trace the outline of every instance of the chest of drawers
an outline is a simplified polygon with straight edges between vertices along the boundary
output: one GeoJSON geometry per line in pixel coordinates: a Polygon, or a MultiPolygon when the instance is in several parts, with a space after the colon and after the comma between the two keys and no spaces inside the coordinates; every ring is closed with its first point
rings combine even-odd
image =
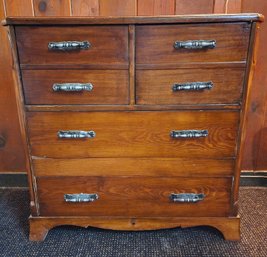
{"type": "Polygon", "coordinates": [[[253,52],[258,24],[262,17],[256,14],[232,15],[102,18],[7,18],[6,23],[9,27],[16,61],[17,101],[20,112],[20,120],[28,162],[28,170],[31,200],[30,240],[43,240],[50,228],[61,225],[91,226],[120,230],[140,230],[207,225],[219,229],[227,240],[239,240],[238,191],[244,132],[244,123],[249,102],[250,84],[255,63],[253,52]]]}

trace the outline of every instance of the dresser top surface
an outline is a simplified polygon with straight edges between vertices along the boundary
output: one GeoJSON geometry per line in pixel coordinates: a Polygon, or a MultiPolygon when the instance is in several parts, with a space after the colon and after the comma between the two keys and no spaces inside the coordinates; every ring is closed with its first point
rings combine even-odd
{"type": "Polygon", "coordinates": [[[204,23],[227,22],[258,22],[264,20],[264,16],[260,14],[256,13],[244,13],[240,14],[226,14],[184,15],[154,16],[135,16],[113,17],[8,17],[1,23],[4,25],[82,25],[105,24],[154,24],[187,23],[204,23]]]}

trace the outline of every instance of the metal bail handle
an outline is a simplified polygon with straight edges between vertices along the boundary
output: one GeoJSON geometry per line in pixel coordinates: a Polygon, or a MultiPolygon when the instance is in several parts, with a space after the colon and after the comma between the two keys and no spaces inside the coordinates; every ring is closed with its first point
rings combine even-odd
{"type": "Polygon", "coordinates": [[[53,91],[58,92],[58,91],[71,92],[91,91],[93,90],[93,85],[90,83],[54,83],[52,89],[53,87],[53,91]]]}
{"type": "Polygon", "coordinates": [[[190,40],[186,41],[175,41],[174,44],[174,48],[177,49],[212,49],[216,47],[216,40],[190,40]]]}
{"type": "Polygon", "coordinates": [[[184,193],[178,194],[172,193],[170,196],[170,200],[174,202],[178,202],[185,203],[183,202],[191,203],[195,203],[204,200],[205,196],[205,194],[201,193],[200,194],[188,193],[184,193]]]}
{"type": "Polygon", "coordinates": [[[172,132],[171,130],[170,137],[173,138],[196,138],[207,137],[208,135],[208,130],[173,130],[172,132]]]}
{"type": "Polygon", "coordinates": [[[91,46],[90,42],[88,41],[64,41],[60,42],[49,42],[48,45],[48,49],[51,50],[65,51],[78,50],[86,50],[90,48],[91,46]]]}
{"type": "Polygon", "coordinates": [[[174,92],[179,91],[198,91],[205,90],[205,89],[209,90],[213,88],[213,82],[209,81],[210,82],[190,82],[184,83],[178,84],[180,83],[175,83],[172,88],[172,89],[174,92]]]}
{"type": "Polygon", "coordinates": [[[87,194],[81,193],[79,194],[65,194],[64,197],[65,202],[92,202],[98,200],[99,198],[98,194],[87,194]]]}
{"type": "Polygon", "coordinates": [[[97,134],[93,131],[85,131],[73,130],[70,130],[66,131],[58,131],[58,138],[68,138],[66,139],[79,138],[81,139],[86,138],[94,138],[96,135],[97,134]]]}

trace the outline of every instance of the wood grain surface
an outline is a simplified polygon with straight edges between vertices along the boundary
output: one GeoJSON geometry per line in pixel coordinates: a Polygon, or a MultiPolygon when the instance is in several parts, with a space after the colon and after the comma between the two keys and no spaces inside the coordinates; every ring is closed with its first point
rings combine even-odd
{"type": "Polygon", "coordinates": [[[33,0],[33,2],[34,12],[35,16],[70,16],[72,12],[71,10],[70,1],[71,0],[33,0]]]}
{"type": "MultiPolygon", "coordinates": [[[[17,105],[15,95],[15,90],[16,84],[12,76],[12,72],[14,65],[11,54],[11,49],[9,41],[7,32],[7,28],[0,26],[0,78],[1,82],[0,99],[0,120],[1,118],[0,127],[0,172],[24,172],[26,168],[25,161],[25,154],[24,150],[22,146],[22,137],[20,131],[20,127],[18,117],[17,105]]],[[[0,1],[0,19],[4,19],[5,15],[3,3],[4,2],[0,1]]]]}
{"type": "Polygon", "coordinates": [[[116,176],[153,176],[157,177],[172,176],[180,176],[201,177],[232,176],[233,174],[235,159],[216,159],[194,158],[99,158],[77,159],[58,159],[33,157],[32,160],[35,176],[40,176],[116,176]]]}
{"type": "Polygon", "coordinates": [[[99,0],[100,16],[133,16],[137,14],[136,0],[114,0],[110,1],[104,0],[99,0]]]}
{"type": "Polygon", "coordinates": [[[128,59],[128,30],[127,26],[94,26],[88,27],[78,26],[74,28],[70,26],[68,27],[49,27],[24,26],[16,28],[17,41],[20,60],[21,64],[86,64],[95,64],[123,64],[127,65],[128,59]],[[60,42],[62,41],[90,41],[91,46],[88,50],[74,51],[58,51],[48,50],[48,42],[60,42]]]}
{"type": "Polygon", "coordinates": [[[264,22],[264,16],[258,13],[243,13],[238,15],[234,14],[219,14],[209,15],[205,14],[191,15],[171,15],[153,16],[122,16],[112,17],[103,17],[105,16],[97,17],[32,17],[7,17],[5,21],[3,21],[3,25],[85,25],[104,24],[108,25],[115,24],[169,24],[201,23],[236,22],[249,22],[247,23],[256,22],[264,22]]]}
{"type": "Polygon", "coordinates": [[[99,0],[71,0],[72,11],[72,15],[75,16],[98,16],[99,14],[99,0]]]}
{"type": "Polygon", "coordinates": [[[204,14],[202,13],[208,14],[213,13],[214,9],[214,0],[189,0],[191,1],[185,0],[176,0],[176,3],[175,14],[180,14],[184,15],[189,14],[204,14]]]}
{"type": "Polygon", "coordinates": [[[28,113],[29,136],[33,156],[59,158],[107,157],[195,157],[210,158],[234,157],[236,153],[236,139],[238,128],[239,116],[239,112],[235,111],[202,111],[158,112],[94,112],[82,113],[64,112],[56,113],[52,112],[42,113],[40,112],[28,113]],[[96,134],[96,138],[86,139],[60,139],[56,137],[59,130],[93,130],[96,134]],[[205,138],[174,139],[170,137],[171,130],[191,130],[193,129],[208,129],[209,135],[205,138]]]}
{"type": "Polygon", "coordinates": [[[1,3],[1,5],[5,7],[6,14],[7,15],[3,16],[1,14],[1,20],[2,20],[6,17],[4,16],[14,17],[19,17],[28,16],[26,17],[34,16],[33,9],[33,5],[32,0],[2,0],[1,3]]]}
{"type": "MultiPolygon", "coordinates": [[[[254,60],[255,70],[252,85],[251,95],[249,100],[250,102],[246,124],[246,135],[244,153],[242,163],[242,170],[267,170],[266,140],[267,136],[267,98],[267,53],[266,49],[267,33],[267,23],[265,22],[260,24],[258,31],[259,40],[258,45],[258,50],[254,60]]],[[[255,11],[260,12],[267,16],[267,5],[265,1],[257,0],[251,1],[247,0],[243,0],[242,11],[247,12],[255,11]]]]}
{"type": "Polygon", "coordinates": [[[225,240],[240,240],[240,217],[181,217],[137,218],[128,218],[114,217],[110,218],[101,216],[96,216],[92,217],[89,216],[85,217],[29,217],[30,225],[30,241],[43,241],[47,235],[50,229],[58,226],[67,225],[80,226],[85,228],[92,227],[96,227],[104,229],[121,230],[129,231],[130,230],[137,231],[148,230],[163,229],[179,227],[183,228],[195,226],[210,226],[215,228],[221,232],[225,240]]]}
{"type": "Polygon", "coordinates": [[[242,61],[246,60],[247,55],[250,30],[250,25],[247,23],[239,23],[237,24],[223,24],[193,25],[189,24],[183,26],[175,25],[163,25],[155,27],[153,26],[138,26],[136,29],[136,60],[137,64],[166,64],[186,62],[214,62],[237,61],[242,61]],[[188,40],[216,40],[216,47],[213,49],[202,49],[198,50],[190,49],[181,49],[177,50],[173,47],[174,41],[186,41],[188,40]]]}
{"type": "Polygon", "coordinates": [[[37,183],[41,216],[58,216],[62,215],[67,216],[71,215],[82,216],[111,216],[134,217],[171,217],[188,216],[192,217],[215,216],[227,216],[229,212],[230,202],[230,195],[232,178],[196,178],[181,177],[177,178],[173,177],[156,178],[146,177],[137,178],[133,177],[44,177],[37,177],[37,183]],[[169,200],[170,193],[204,193],[206,196],[203,201],[196,203],[175,203],[169,200]],[[98,194],[99,199],[93,202],[85,203],[70,203],[64,201],[64,194],[73,194],[80,193],[98,194]]]}
{"type": "Polygon", "coordinates": [[[143,16],[150,15],[173,15],[175,12],[175,0],[167,0],[163,1],[159,0],[148,0],[142,1],[144,0],[139,0],[138,2],[137,0],[138,6],[138,16],[140,16],[145,15],[143,16]]]}
{"type": "Polygon", "coordinates": [[[114,70],[58,70],[24,70],[22,73],[22,77],[26,104],[94,104],[116,104],[114,105],[123,104],[128,104],[129,100],[129,90],[128,86],[129,82],[128,70],[122,70],[118,71],[114,70]],[[52,88],[54,83],[90,83],[94,86],[92,91],[76,92],[55,92],[52,88]]]}
{"type": "Polygon", "coordinates": [[[165,105],[170,104],[227,104],[240,103],[243,90],[244,76],[245,72],[245,68],[209,68],[211,69],[204,68],[202,69],[188,69],[166,70],[137,70],[136,75],[136,92],[137,104],[161,104],[165,105]],[[174,92],[172,89],[173,85],[177,83],[200,82],[209,82],[209,81],[213,83],[213,88],[209,90],[208,89],[195,91],[191,90],[185,91],[186,90],[174,92]]]}

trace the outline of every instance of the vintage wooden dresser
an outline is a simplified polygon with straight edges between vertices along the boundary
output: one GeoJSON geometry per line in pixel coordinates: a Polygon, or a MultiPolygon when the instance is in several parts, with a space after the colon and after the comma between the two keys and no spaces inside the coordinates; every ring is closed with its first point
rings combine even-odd
{"type": "Polygon", "coordinates": [[[253,53],[258,25],[264,18],[257,14],[236,15],[208,15],[154,17],[80,18],[7,18],[5,24],[9,26],[15,59],[14,72],[17,82],[17,101],[20,112],[20,121],[28,158],[28,170],[31,200],[30,240],[43,240],[50,228],[61,225],[91,226],[121,230],[148,230],[164,228],[206,225],[219,229],[227,240],[238,240],[240,236],[238,209],[238,193],[240,169],[240,158],[242,154],[244,133],[243,123],[246,117],[252,75],[255,62],[253,53]]]}

